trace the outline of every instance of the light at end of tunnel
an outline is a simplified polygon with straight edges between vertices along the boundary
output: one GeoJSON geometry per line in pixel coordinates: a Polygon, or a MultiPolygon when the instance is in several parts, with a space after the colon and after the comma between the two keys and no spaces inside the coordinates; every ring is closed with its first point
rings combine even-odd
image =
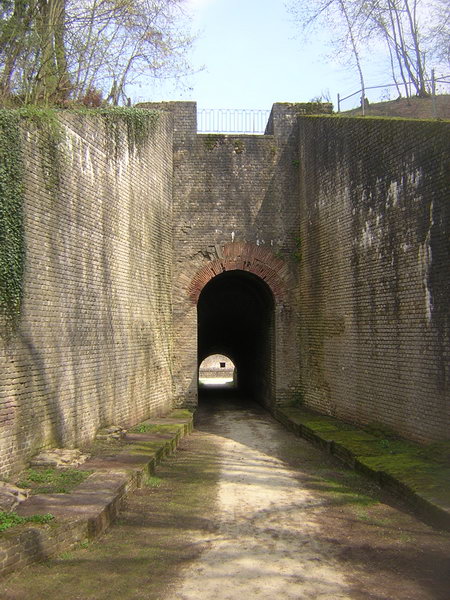
{"type": "Polygon", "coordinates": [[[199,383],[203,385],[225,385],[233,382],[233,378],[206,378],[208,377],[203,378],[199,377],[199,383]]]}
{"type": "Polygon", "coordinates": [[[213,386],[228,386],[233,385],[236,381],[236,371],[234,363],[227,356],[219,354],[209,355],[205,360],[203,360],[199,368],[199,375],[198,382],[200,386],[204,385],[213,386]]]}

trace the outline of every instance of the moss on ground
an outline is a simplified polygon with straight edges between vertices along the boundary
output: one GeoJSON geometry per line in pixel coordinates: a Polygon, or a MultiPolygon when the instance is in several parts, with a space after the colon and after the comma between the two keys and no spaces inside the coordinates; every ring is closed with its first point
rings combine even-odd
{"type": "Polygon", "coordinates": [[[156,424],[148,423],[144,422],[135,426],[129,430],[132,433],[175,433],[183,430],[183,425],[175,424],[156,424]]]}
{"type": "Polygon", "coordinates": [[[420,493],[423,497],[444,507],[450,508],[450,442],[441,442],[424,447],[409,441],[398,438],[393,431],[381,424],[371,424],[364,430],[329,416],[316,414],[303,408],[288,407],[281,410],[291,421],[326,441],[333,442],[353,456],[362,465],[376,473],[381,472],[395,479],[415,493],[420,493]]]}
{"type": "MultiPolygon", "coordinates": [[[[205,514],[205,506],[212,514],[216,495],[217,467],[213,467],[217,458],[217,449],[210,442],[191,438],[182,441],[191,452],[183,452],[165,459],[158,469],[158,476],[149,477],[143,488],[133,493],[128,499],[126,508],[114,525],[99,541],[81,545],[44,564],[36,564],[13,576],[5,586],[14,590],[17,599],[38,600],[59,600],[62,594],[66,600],[86,599],[107,600],[141,598],[157,599],[165,596],[167,589],[180,575],[183,567],[198,556],[205,547],[196,540],[200,531],[212,531],[214,525],[205,514]]],[[[0,597],[5,588],[0,585],[0,597]]]]}
{"type": "Polygon", "coordinates": [[[75,468],[60,469],[54,468],[44,468],[38,467],[28,469],[22,472],[17,482],[18,487],[29,488],[33,494],[69,493],[90,475],[94,471],[84,470],[79,470],[75,468]]]}

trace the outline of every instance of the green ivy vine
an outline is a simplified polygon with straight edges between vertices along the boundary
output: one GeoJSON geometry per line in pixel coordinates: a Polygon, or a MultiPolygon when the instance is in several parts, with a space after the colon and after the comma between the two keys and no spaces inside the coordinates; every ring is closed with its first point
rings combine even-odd
{"type": "Polygon", "coordinates": [[[158,111],[138,108],[126,107],[107,107],[96,109],[79,109],[74,112],[81,114],[98,115],[103,119],[106,129],[106,134],[108,146],[108,151],[113,158],[117,159],[120,153],[122,147],[122,127],[125,125],[128,145],[130,152],[142,150],[149,136],[154,130],[160,114],[158,111]]]}
{"type": "Polygon", "coordinates": [[[18,111],[22,119],[34,124],[38,131],[38,145],[45,189],[55,200],[59,191],[64,159],[63,151],[64,131],[58,118],[58,111],[55,109],[29,106],[18,111]]]}
{"type": "MultiPolygon", "coordinates": [[[[38,134],[38,146],[43,174],[43,180],[47,191],[56,199],[59,193],[64,156],[63,151],[64,130],[59,121],[56,109],[29,106],[18,110],[0,109],[0,316],[6,327],[5,331],[8,335],[15,327],[20,316],[23,291],[23,278],[25,258],[25,247],[23,218],[24,172],[20,123],[26,120],[28,129],[30,124],[34,124],[38,134]]],[[[141,150],[154,130],[159,115],[157,111],[124,107],[95,109],[82,109],[70,111],[72,113],[100,117],[105,123],[107,140],[111,154],[117,159],[122,147],[124,125],[130,151],[141,150]]]]}
{"type": "Polygon", "coordinates": [[[20,116],[18,112],[1,109],[0,114],[0,313],[6,325],[7,330],[13,328],[20,315],[23,287],[23,276],[25,248],[23,230],[23,179],[24,169],[20,133],[20,116]]]}

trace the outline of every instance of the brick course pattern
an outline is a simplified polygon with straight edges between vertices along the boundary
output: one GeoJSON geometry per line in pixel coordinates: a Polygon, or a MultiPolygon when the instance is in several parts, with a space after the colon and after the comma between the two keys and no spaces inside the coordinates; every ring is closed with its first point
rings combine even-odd
{"type": "Polygon", "coordinates": [[[297,146],[293,124],[296,112],[290,105],[274,105],[270,132],[266,135],[235,135],[197,134],[195,123],[196,103],[168,103],[166,108],[174,115],[174,257],[173,267],[174,287],[174,399],[181,405],[191,406],[197,404],[197,316],[196,301],[202,288],[214,275],[229,269],[252,272],[268,284],[274,294],[275,308],[272,348],[273,356],[267,365],[268,387],[273,387],[272,397],[263,401],[268,405],[292,401],[297,392],[299,364],[297,303],[296,296],[298,285],[296,251],[299,223],[297,146]]]}
{"type": "Polygon", "coordinates": [[[374,119],[355,119],[328,117],[304,117],[299,119],[299,161],[302,181],[300,199],[301,223],[300,305],[301,311],[301,380],[303,401],[308,407],[357,423],[380,422],[405,436],[421,442],[448,439],[450,430],[449,370],[450,366],[450,206],[448,194],[448,123],[374,119]]]}
{"type": "Polygon", "coordinates": [[[20,469],[33,454],[48,446],[78,446],[92,439],[98,428],[113,423],[127,427],[149,416],[166,412],[172,404],[171,356],[172,352],[171,281],[172,242],[172,124],[170,115],[161,114],[144,147],[129,147],[126,125],[117,125],[113,136],[102,118],[63,113],[61,117],[62,139],[58,147],[59,167],[57,171],[43,145],[43,131],[30,123],[24,125],[23,144],[26,167],[24,210],[25,214],[26,258],[22,317],[15,335],[9,340],[0,336],[0,368],[2,375],[0,386],[0,474],[4,476],[20,469]]]}
{"type": "Polygon", "coordinates": [[[448,123],[305,115],[311,108],[305,105],[274,104],[265,135],[198,135],[195,102],[147,104],[162,113],[142,148],[129,143],[125,124],[110,131],[101,117],[61,113],[62,138],[57,148],[47,149],[42,131],[32,122],[23,125],[24,160],[26,164],[24,214],[26,257],[22,317],[14,337],[0,336],[0,476],[6,476],[22,467],[31,456],[48,446],[78,446],[92,439],[99,428],[113,423],[126,427],[150,416],[167,412],[173,406],[197,404],[198,355],[197,300],[205,287],[232,273],[244,274],[245,285],[252,286],[251,275],[261,281],[259,301],[265,285],[273,297],[273,314],[269,318],[255,379],[264,394],[262,401],[272,410],[278,404],[299,403],[357,424],[377,421],[421,443],[450,437],[449,369],[450,361],[450,204],[448,200],[448,123]]]}

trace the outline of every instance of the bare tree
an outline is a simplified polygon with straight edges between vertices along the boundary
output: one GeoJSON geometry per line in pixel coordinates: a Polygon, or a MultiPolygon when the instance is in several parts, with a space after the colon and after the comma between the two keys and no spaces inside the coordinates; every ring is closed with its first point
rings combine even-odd
{"type": "Polygon", "coordinates": [[[365,29],[367,18],[364,12],[364,6],[361,0],[319,0],[319,2],[310,2],[306,0],[292,0],[288,5],[288,9],[294,19],[301,27],[304,37],[314,35],[315,30],[324,26],[329,29],[332,37],[332,45],[335,51],[335,56],[341,56],[345,62],[350,62],[357,71],[361,85],[363,106],[365,93],[365,82],[363,69],[362,50],[363,44],[366,34],[365,29]]]}
{"type": "MultiPolygon", "coordinates": [[[[426,50],[423,46],[422,24],[419,18],[418,10],[421,6],[421,0],[374,0],[366,3],[366,9],[371,20],[375,26],[375,30],[384,38],[391,56],[395,57],[398,72],[404,84],[406,95],[409,95],[408,82],[412,83],[417,95],[422,96],[427,95],[425,59],[426,61],[426,50]]],[[[397,71],[394,66],[393,72],[394,78],[397,71]]]]}
{"type": "Polygon", "coordinates": [[[74,2],[70,11],[70,22],[77,25],[71,27],[70,34],[69,54],[71,58],[76,98],[83,97],[91,88],[101,90],[109,101],[116,104],[125,99],[127,86],[135,81],[156,77],[175,77],[189,72],[189,65],[186,59],[186,53],[193,41],[192,37],[183,32],[187,29],[182,0],[87,0],[83,2],[74,2]]]}
{"type": "Polygon", "coordinates": [[[67,65],[64,37],[66,21],[66,0],[37,0],[35,13],[35,29],[38,41],[39,68],[36,76],[32,100],[35,102],[42,101],[46,104],[54,102],[60,102],[67,98],[70,92],[70,80],[67,65]]]}
{"type": "Polygon", "coordinates": [[[188,24],[182,0],[40,0],[8,2],[4,0],[0,4],[4,17],[0,30],[0,90],[4,95],[15,95],[25,102],[38,102],[60,104],[72,100],[79,101],[90,95],[102,96],[115,105],[126,99],[127,86],[135,81],[158,77],[178,76],[188,72],[187,51],[192,43],[192,37],[187,34],[188,24]]]}
{"type": "Polygon", "coordinates": [[[399,92],[401,83],[406,95],[410,95],[409,84],[418,96],[428,95],[426,60],[429,55],[442,62],[450,57],[449,38],[450,6],[446,0],[321,0],[317,3],[312,3],[308,0],[290,0],[288,6],[295,19],[306,29],[317,23],[327,24],[334,39],[340,49],[350,48],[359,76],[364,96],[362,46],[369,47],[372,42],[382,40],[386,47],[390,72],[399,92]]]}
{"type": "Polygon", "coordinates": [[[3,0],[0,4],[0,63],[2,67],[0,75],[0,97],[8,97],[14,85],[14,77],[18,68],[18,64],[21,58],[27,55],[30,45],[30,33],[34,17],[34,4],[20,0],[11,1],[3,0]]]}
{"type": "Polygon", "coordinates": [[[447,73],[450,68],[450,9],[448,0],[434,0],[434,8],[433,13],[434,17],[427,33],[426,44],[429,49],[429,57],[444,68],[447,73]]]}

